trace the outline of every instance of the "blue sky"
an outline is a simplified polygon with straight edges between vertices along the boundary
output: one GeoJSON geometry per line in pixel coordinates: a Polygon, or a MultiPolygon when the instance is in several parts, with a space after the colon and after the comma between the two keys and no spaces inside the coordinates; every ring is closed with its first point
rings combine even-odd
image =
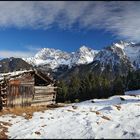
{"type": "Polygon", "coordinates": [[[140,2],[115,2],[98,2],[82,1],[72,2],[60,1],[56,2],[46,1],[42,2],[24,1],[6,2],[0,2],[0,58],[9,57],[13,56],[16,57],[27,57],[35,55],[41,48],[53,48],[58,49],[69,52],[76,51],[80,46],[85,45],[91,48],[99,50],[108,45],[119,40],[126,40],[130,41],[139,42],[140,40],[139,35],[140,37],[140,2]]]}
{"type": "Polygon", "coordinates": [[[23,29],[9,28],[11,29],[0,30],[0,43],[1,49],[10,50],[21,51],[27,51],[27,50],[35,48],[35,50],[38,49],[46,47],[49,48],[53,48],[58,49],[69,52],[76,51],[80,46],[85,45],[94,49],[100,49],[110,44],[114,41],[116,41],[116,38],[112,36],[112,34],[108,32],[104,32],[103,30],[97,30],[83,31],[65,30],[54,28],[56,29],[52,28],[47,30],[36,29],[38,30],[23,29]]]}

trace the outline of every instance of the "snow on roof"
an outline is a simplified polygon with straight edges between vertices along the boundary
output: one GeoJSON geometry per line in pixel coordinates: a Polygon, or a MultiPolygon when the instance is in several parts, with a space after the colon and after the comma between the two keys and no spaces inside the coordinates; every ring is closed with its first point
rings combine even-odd
{"type": "Polygon", "coordinates": [[[35,69],[33,70],[29,70],[17,71],[5,73],[0,73],[0,81],[1,81],[5,78],[10,78],[11,79],[13,77],[19,76],[25,73],[28,73],[35,72],[35,74],[42,78],[45,82],[46,81],[50,80],[48,81],[53,82],[53,78],[52,78],[48,75],[44,74],[40,71],[38,71],[35,69]]]}
{"type": "Polygon", "coordinates": [[[20,75],[24,73],[31,72],[33,72],[33,70],[25,70],[21,71],[17,71],[5,73],[0,73],[0,80],[3,80],[5,76],[6,77],[11,77],[20,75]]]}

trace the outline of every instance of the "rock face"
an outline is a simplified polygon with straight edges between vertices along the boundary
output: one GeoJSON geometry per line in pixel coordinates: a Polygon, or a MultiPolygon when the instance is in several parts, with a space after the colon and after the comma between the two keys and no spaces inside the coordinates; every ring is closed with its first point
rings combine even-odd
{"type": "MultiPolygon", "coordinates": [[[[100,73],[103,72],[111,72],[113,74],[119,73],[120,74],[124,73],[130,70],[131,69],[138,68],[137,64],[135,65],[134,66],[134,62],[138,61],[136,60],[138,59],[133,59],[130,54],[126,53],[129,52],[126,50],[131,49],[132,46],[128,46],[127,48],[127,46],[124,42],[120,42],[120,43],[113,44],[112,46],[107,47],[99,52],[94,59],[93,64],[94,67],[97,67],[98,65],[98,69],[97,69],[100,73]]],[[[134,49],[133,47],[132,51],[134,49]]],[[[136,54],[134,55],[139,55],[137,54],[136,54]]]]}
{"type": "Polygon", "coordinates": [[[132,42],[127,42],[121,41],[117,43],[114,43],[112,47],[113,48],[120,48],[123,52],[124,56],[125,54],[126,56],[130,61],[135,68],[138,69],[140,68],[140,44],[138,44],[140,43],[136,44],[132,42]]]}

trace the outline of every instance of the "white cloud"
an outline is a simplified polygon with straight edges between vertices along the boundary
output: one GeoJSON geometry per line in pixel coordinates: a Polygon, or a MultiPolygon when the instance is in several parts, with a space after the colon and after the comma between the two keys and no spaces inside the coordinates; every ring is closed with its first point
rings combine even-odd
{"type": "Polygon", "coordinates": [[[31,45],[28,45],[24,46],[25,50],[23,51],[8,50],[0,50],[0,58],[8,58],[12,57],[21,58],[26,58],[34,56],[37,52],[41,50],[43,47],[31,45]]]}
{"type": "Polygon", "coordinates": [[[25,58],[33,56],[35,54],[32,52],[26,51],[22,52],[24,51],[12,51],[4,50],[0,50],[0,58],[8,58],[12,57],[21,58],[25,58]]]}
{"type": "Polygon", "coordinates": [[[35,29],[39,28],[43,29],[47,29],[55,25],[63,29],[72,28],[75,23],[79,24],[79,29],[90,30],[95,28],[104,29],[108,31],[113,31],[114,35],[128,39],[136,41],[140,41],[140,2],[136,1],[105,1],[107,2],[99,1],[62,1],[25,1],[17,1],[7,2],[9,1],[4,2],[0,1],[0,27],[8,27],[27,28],[31,28],[35,29]]]}

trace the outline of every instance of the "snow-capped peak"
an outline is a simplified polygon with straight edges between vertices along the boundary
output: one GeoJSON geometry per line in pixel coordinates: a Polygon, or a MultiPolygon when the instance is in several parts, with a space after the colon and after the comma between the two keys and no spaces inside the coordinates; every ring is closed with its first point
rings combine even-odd
{"type": "Polygon", "coordinates": [[[125,60],[128,59],[132,64],[135,68],[140,68],[140,44],[136,44],[132,42],[118,41],[120,42],[113,43],[111,46],[104,49],[100,51],[94,50],[84,45],[82,46],[75,52],[67,53],[69,52],[62,51],[58,49],[48,48],[44,48],[38,52],[35,56],[30,58],[24,59],[26,61],[30,64],[35,65],[33,66],[45,65],[49,68],[53,69],[57,68],[62,65],[66,65],[70,68],[73,66],[83,64],[87,64],[92,62],[95,60],[97,60],[103,62],[109,60],[108,62],[109,64],[111,59],[113,65],[116,61],[118,64],[118,60],[117,58],[118,56],[121,60],[125,60]],[[115,57],[114,55],[115,53],[115,57]]]}
{"type": "Polygon", "coordinates": [[[92,50],[84,45],[80,47],[79,50],[81,52],[87,51],[92,50]]]}
{"type": "Polygon", "coordinates": [[[25,59],[24,58],[22,58],[26,61],[31,64],[35,66],[43,65],[47,65],[52,69],[54,69],[60,66],[61,65],[69,65],[67,66],[72,67],[74,65],[89,63],[93,61],[93,59],[98,52],[98,51],[92,49],[87,47],[84,45],[80,47],[78,51],[70,53],[65,52],[58,49],[48,48],[44,48],[41,50],[33,57],[25,59]]]}
{"type": "Polygon", "coordinates": [[[123,48],[127,47],[131,46],[132,47],[136,45],[136,43],[132,42],[127,42],[120,40],[119,42],[115,43],[113,43],[113,46],[120,47],[118,48],[125,49],[123,48]]]}
{"type": "Polygon", "coordinates": [[[116,47],[120,48],[123,52],[128,58],[135,67],[140,68],[140,44],[137,44],[133,42],[127,42],[121,41],[117,43],[114,43],[112,47],[116,47]]]}
{"type": "Polygon", "coordinates": [[[75,65],[84,64],[91,63],[93,60],[95,56],[98,52],[97,50],[94,50],[88,47],[87,48],[84,44],[84,46],[81,46],[77,52],[75,52],[71,60],[72,64],[75,65]]]}
{"type": "Polygon", "coordinates": [[[43,48],[42,50],[38,52],[35,56],[35,58],[39,58],[45,60],[49,58],[53,58],[57,59],[59,57],[64,57],[66,55],[70,55],[68,53],[64,52],[61,51],[61,50],[50,48],[43,48]]]}

